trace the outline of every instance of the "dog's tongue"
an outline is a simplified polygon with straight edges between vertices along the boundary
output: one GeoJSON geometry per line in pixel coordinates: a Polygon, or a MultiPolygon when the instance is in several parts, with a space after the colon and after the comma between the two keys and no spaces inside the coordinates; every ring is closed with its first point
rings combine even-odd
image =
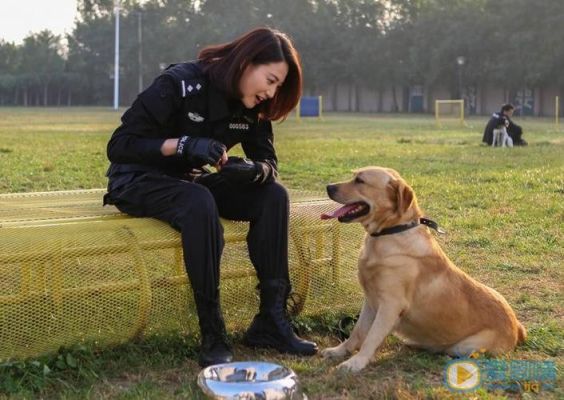
{"type": "Polygon", "coordinates": [[[326,219],[337,218],[344,215],[357,206],[355,205],[357,204],[349,204],[351,205],[346,205],[330,213],[324,213],[321,215],[321,219],[326,219]]]}

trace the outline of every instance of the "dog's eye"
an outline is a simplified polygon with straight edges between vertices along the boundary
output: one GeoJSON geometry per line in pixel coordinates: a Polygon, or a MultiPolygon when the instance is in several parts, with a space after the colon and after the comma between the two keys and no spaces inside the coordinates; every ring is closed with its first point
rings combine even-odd
{"type": "Polygon", "coordinates": [[[358,184],[362,184],[365,183],[360,177],[356,177],[354,181],[354,182],[358,184]]]}

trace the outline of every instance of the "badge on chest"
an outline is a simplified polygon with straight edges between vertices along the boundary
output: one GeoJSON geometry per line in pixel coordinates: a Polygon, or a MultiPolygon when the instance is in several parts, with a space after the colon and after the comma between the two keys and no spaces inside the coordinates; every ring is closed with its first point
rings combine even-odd
{"type": "Polygon", "coordinates": [[[199,123],[204,121],[204,117],[199,114],[195,112],[188,112],[188,117],[191,121],[199,123]]]}
{"type": "Polygon", "coordinates": [[[241,122],[232,122],[228,124],[228,129],[232,131],[248,131],[250,128],[250,124],[241,122]]]}

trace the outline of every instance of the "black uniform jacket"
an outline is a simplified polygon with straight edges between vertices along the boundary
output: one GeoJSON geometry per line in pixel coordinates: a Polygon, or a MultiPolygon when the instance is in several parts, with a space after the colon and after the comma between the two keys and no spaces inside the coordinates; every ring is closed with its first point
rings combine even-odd
{"type": "Polygon", "coordinates": [[[136,174],[149,171],[156,171],[183,179],[191,168],[186,162],[175,156],[162,156],[160,149],[164,141],[169,138],[177,138],[185,135],[197,137],[209,137],[224,143],[228,150],[240,142],[247,158],[257,161],[266,161],[270,167],[270,180],[274,179],[277,174],[277,159],[273,143],[273,135],[271,122],[263,119],[259,119],[257,109],[246,109],[240,100],[230,98],[211,83],[197,61],[170,65],[147,89],[140,93],[132,105],[122,116],[120,125],[113,134],[107,146],[107,154],[111,164],[106,175],[110,178],[110,190],[130,181],[136,174]]]}
{"type": "Polygon", "coordinates": [[[509,118],[500,112],[495,112],[497,113],[493,113],[484,130],[482,141],[490,145],[492,144],[493,140],[493,130],[504,126],[509,127],[511,122],[509,118]]]}

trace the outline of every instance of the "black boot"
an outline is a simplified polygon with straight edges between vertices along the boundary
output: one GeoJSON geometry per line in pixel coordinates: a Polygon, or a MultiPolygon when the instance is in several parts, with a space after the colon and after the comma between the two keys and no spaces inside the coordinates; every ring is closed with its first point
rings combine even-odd
{"type": "Polygon", "coordinates": [[[318,349],[315,343],[299,338],[295,333],[288,319],[286,311],[286,301],[290,292],[290,286],[287,281],[280,279],[274,280],[266,280],[259,284],[260,292],[260,309],[246,333],[243,340],[244,344],[250,347],[269,348],[274,348],[280,352],[301,355],[312,355],[316,353],[318,349]]]}
{"type": "Polygon", "coordinates": [[[210,299],[200,295],[195,295],[196,304],[198,313],[201,336],[201,344],[199,358],[198,362],[201,367],[218,364],[231,362],[233,358],[232,349],[228,343],[227,338],[224,321],[218,299],[210,299]]]}

